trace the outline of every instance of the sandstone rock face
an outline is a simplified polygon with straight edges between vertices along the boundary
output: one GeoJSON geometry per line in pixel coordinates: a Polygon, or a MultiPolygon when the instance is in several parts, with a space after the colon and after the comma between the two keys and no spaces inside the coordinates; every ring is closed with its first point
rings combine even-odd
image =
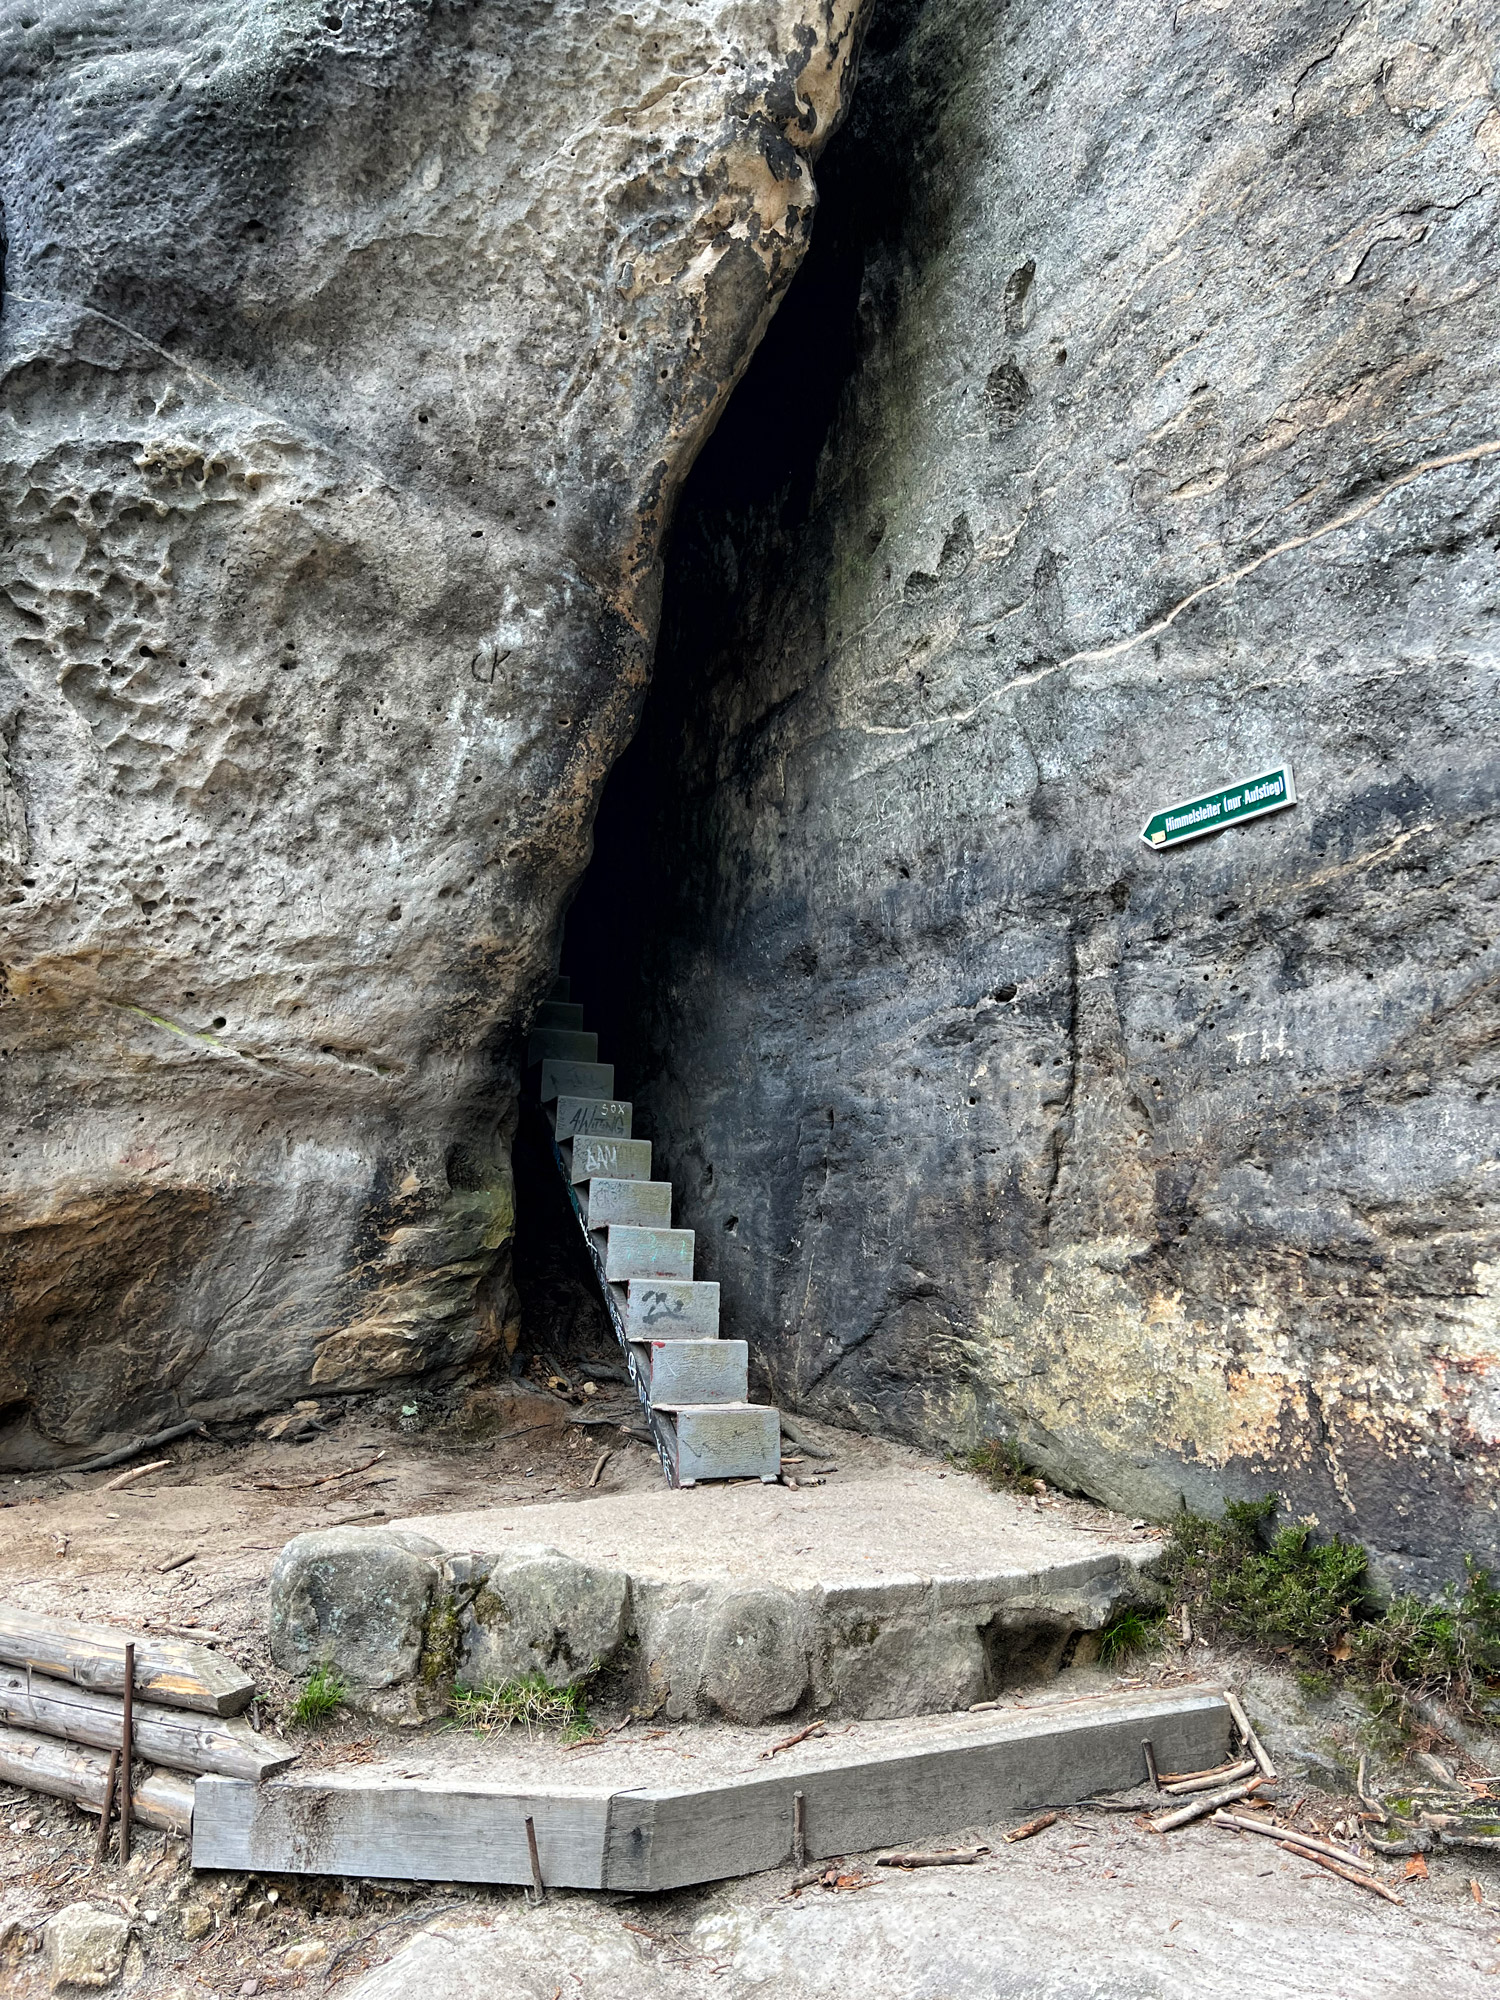
{"type": "Polygon", "coordinates": [[[679,483],[803,253],[815,199],[810,162],[835,121],[854,46],[858,0],[645,0],[629,9],[435,0],[213,0],[187,9],[162,0],[13,0],[0,11],[0,147],[6,243],[1,331],[0,1040],[7,1117],[0,1208],[0,1465],[45,1464],[176,1417],[252,1411],[310,1384],[331,1391],[480,1360],[506,1337],[514,1041],[549,973],[562,903],[582,867],[601,779],[633,726],[655,638],[661,539],[679,483]]]}
{"type": "Polygon", "coordinates": [[[636,983],[611,1022],[604,964],[626,948],[601,859],[570,924],[569,953],[725,1305],[725,1332],[749,1338],[779,1402],[938,1444],[1012,1431],[1047,1473],[1119,1505],[1154,1512],[1277,1488],[1295,1513],[1367,1539],[1398,1572],[1430,1580],[1468,1547],[1494,1560],[1500,1414],[1492,1200],[1496,869],[1493,675],[1500,475],[1494,54],[1471,12],[1434,0],[1363,14],[1325,4],[965,7],[956,0],[885,0],[872,19],[853,116],[819,170],[825,197],[814,254],[690,485],[674,546],[657,689],[599,822],[599,855],[643,812],[655,821],[636,983]],[[1142,845],[1148,811],[1289,757],[1301,803],[1172,853],[1142,845]]]}

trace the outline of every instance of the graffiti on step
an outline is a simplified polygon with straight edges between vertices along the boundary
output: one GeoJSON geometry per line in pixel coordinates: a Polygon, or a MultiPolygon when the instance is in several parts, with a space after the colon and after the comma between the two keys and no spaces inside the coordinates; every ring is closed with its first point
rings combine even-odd
{"type": "Polygon", "coordinates": [[[686,1317],[686,1307],[681,1299],[663,1291],[645,1291],[641,1296],[643,1309],[640,1315],[642,1325],[653,1326],[665,1320],[680,1321],[686,1317]]]}

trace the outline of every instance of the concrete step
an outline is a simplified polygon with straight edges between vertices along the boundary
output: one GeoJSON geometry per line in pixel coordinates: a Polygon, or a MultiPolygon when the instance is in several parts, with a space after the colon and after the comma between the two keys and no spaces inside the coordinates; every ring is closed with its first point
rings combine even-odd
{"type": "Polygon", "coordinates": [[[535,1029],[552,1028],[582,1030],[584,1023],[584,1009],[580,1003],[549,1001],[542,1002],[537,1009],[531,1025],[535,1029]]]}
{"type": "Polygon", "coordinates": [[[614,1065],[552,1057],[542,1059],[539,1085],[541,1102],[545,1104],[562,1097],[596,1100],[611,1100],[614,1096],[614,1065]]]}
{"type": "Polygon", "coordinates": [[[559,1146],[580,1135],[607,1136],[628,1141],[632,1129],[633,1107],[629,1102],[565,1095],[556,1097],[554,1129],[559,1146]]]}
{"type": "Polygon", "coordinates": [[[598,1037],[596,1033],[566,1028],[537,1027],[533,1029],[528,1039],[527,1062],[531,1066],[550,1057],[585,1063],[596,1063],[598,1055],[598,1037]]]}
{"type": "Polygon", "coordinates": [[[602,1236],[602,1252],[606,1282],[617,1282],[641,1278],[692,1278],[695,1232],[667,1227],[657,1228],[615,1224],[591,1233],[596,1244],[602,1236]]]}
{"type": "MultiPolygon", "coordinates": [[[[667,1720],[719,1717],[752,1725],[796,1710],[846,1719],[954,1711],[1099,1660],[1100,1635],[1126,1609],[1150,1604],[1164,1545],[1100,1514],[1095,1527],[1028,1504],[899,1448],[816,1426],[839,1466],[819,1484],[809,1463],[797,1467],[800,1487],[750,1483],[685,1492],[639,1488],[422,1517],[299,1537],[276,1563],[271,1588],[271,1620],[292,1620],[309,1660],[326,1658],[353,1686],[382,1687],[421,1677],[412,1631],[451,1594],[465,1605],[457,1672],[467,1685],[485,1677],[506,1645],[506,1675],[551,1661],[601,1661],[626,1677],[616,1693],[623,1704],[664,1705],[667,1720]],[[440,1552],[389,1616],[374,1605],[387,1577],[415,1578],[404,1531],[421,1535],[440,1552]]],[[[656,1416],[664,1432],[692,1427],[686,1411],[656,1416]]],[[[774,1409],[716,1414],[777,1423],[774,1409]]]]}
{"type": "Polygon", "coordinates": [[[631,1342],[677,1339],[703,1340],[717,1338],[720,1320],[720,1294],[718,1281],[634,1279],[613,1286],[626,1339],[631,1342]]]}
{"type": "MultiPolygon", "coordinates": [[[[192,1862],[195,1869],[523,1885],[532,1879],[527,1823],[534,1829],[543,1881],[549,1887],[653,1894],[786,1866],[798,1851],[815,1863],[894,1845],[926,1844],[1014,1821],[1040,1807],[1143,1785],[1146,1738],[1161,1769],[1203,1769],[1224,1760],[1233,1739],[1230,1711],[1218,1689],[1186,1687],[1118,1692],[994,1713],[865,1723],[798,1743],[765,1761],[788,1731],[785,1718],[758,1730],[702,1730],[693,1748],[693,1772],[663,1764],[677,1749],[628,1732],[578,1764],[552,1741],[502,1737],[481,1746],[460,1732],[403,1747],[399,1760],[335,1770],[292,1770],[260,1784],[211,1775],[195,1785],[192,1862]]],[[[471,1980],[452,1976],[463,1949],[445,1929],[440,1950],[359,1983],[359,1994],[466,1996],[551,1992],[554,1978],[517,1977],[518,1936],[505,1933],[471,1980]]],[[[592,1993],[633,1990],[643,1975],[636,1955],[589,1984],[592,1993]]],[[[1132,1982],[1090,1983],[1089,1992],[1148,1990],[1132,1982]]],[[[558,1923],[539,1920],[526,1934],[554,1936],[558,1923]]],[[[811,1965],[821,1932],[797,1956],[811,1965]]],[[[584,1947],[567,1931],[575,1963],[584,1947]]],[[[1023,1990],[984,1983],[985,1993],[1023,1990]]],[[[1173,1994],[1199,1989],[1173,1981],[1173,1994]]]]}
{"type": "Polygon", "coordinates": [[[672,1219],[672,1183],[664,1181],[596,1177],[590,1180],[580,1198],[586,1227],[592,1232],[608,1225],[631,1224],[651,1229],[670,1228],[672,1219]]]}
{"type": "Polygon", "coordinates": [[[647,1371],[646,1384],[653,1410],[670,1410],[706,1405],[747,1403],[748,1393],[748,1347],[745,1341],[711,1338],[658,1340],[638,1345],[647,1371]]]}
{"type": "Polygon", "coordinates": [[[620,1180],[648,1181],[651,1177],[651,1146],[650,1141],[581,1136],[571,1141],[571,1154],[565,1154],[573,1184],[578,1185],[598,1177],[620,1180]]]}
{"type": "Polygon", "coordinates": [[[757,1478],[768,1484],[780,1479],[780,1417],[776,1408],[746,1403],[679,1407],[667,1414],[675,1432],[674,1473],[676,1486],[689,1487],[701,1480],[757,1478]]]}
{"type": "Polygon", "coordinates": [[[547,995],[547,1001],[569,1002],[571,986],[570,977],[560,975],[554,978],[547,995]]]}

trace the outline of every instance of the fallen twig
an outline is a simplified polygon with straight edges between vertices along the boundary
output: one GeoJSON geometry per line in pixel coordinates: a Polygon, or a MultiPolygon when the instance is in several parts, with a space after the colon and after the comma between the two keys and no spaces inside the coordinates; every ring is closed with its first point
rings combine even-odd
{"type": "Polygon", "coordinates": [[[157,1460],[131,1469],[106,1482],[99,1490],[105,1492],[119,1490],[147,1476],[170,1466],[171,1460],[157,1460]]]}
{"type": "Polygon", "coordinates": [[[606,1465],[614,1454],[612,1447],[602,1452],[597,1459],[587,1482],[589,1489],[597,1486],[606,1465]]]}
{"type": "Polygon", "coordinates": [[[1249,1754],[1259,1766],[1266,1779],[1274,1779],[1277,1775],[1271,1760],[1255,1733],[1240,1701],[1233,1691],[1225,1688],[1224,1699],[1232,1717],[1241,1734],[1249,1754]]]}
{"type": "Polygon", "coordinates": [[[166,1562],[159,1566],[159,1574],[167,1574],[195,1560],[198,1550],[189,1550],[172,1557],[166,1562]]]}
{"type": "Polygon", "coordinates": [[[826,1724],[821,1721],[815,1721],[794,1734],[778,1742],[760,1754],[762,1760],[772,1757],[780,1752],[795,1746],[810,1738],[826,1734],[826,1724]]]}
{"type": "Polygon", "coordinates": [[[259,1481],[253,1482],[258,1490],[289,1491],[316,1488],[340,1481],[368,1469],[385,1456],[383,1450],[359,1464],[328,1475],[289,1482],[259,1481]]]}
{"type": "Polygon", "coordinates": [[[87,1461],[64,1468],[72,1473],[87,1474],[108,1470],[144,1453],[164,1446],[190,1435],[210,1436],[205,1425],[197,1420],[174,1426],[87,1461]]]}
{"type": "Polygon", "coordinates": [[[1047,1811],[1007,1833],[1004,1837],[1007,1844],[1030,1838],[1056,1823],[1059,1816],[1056,1811],[1047,1811]]]}
{"type": "Polygon", "coordinates": [[[1256,1778],[1225,1786],[1216,1791],[1199,1795],[1187,1804],[1173,1811],[1150,1818],[1147,1823],[1154,1832],[1165,1833],[1211,1813],[1218,1808],[1249,1796],[1264,1779],[1256,1778]]]}
{"type": "Polygon", "coordinates": [[[1278,1843],[1282,1850],[1299,1858],[1303,1858],[1355,1885],[1367,1889],[1399,1907],[1403,1906],[1402,1899],[1374,1876],[1343,1865],[1310,1847],[1301,1845],[1293,1839],[1285,1839],[1278,1843]]]}
{"type": "Polygon", "coordinates": [[[896,1867],[908,1870],[927,1867],[955,1865],[973,1865],[992,1851],[986,1845],[970,1850],[959,1850],[933,1853],[921,1852],[898,1853],[877,1857],[875,1865],[879,1867],[896,1867]]]}
{"type": "Polygon", "coordinates": [[[1356,1852],[1302,1833],[1296,1829],[1244,1818],[1221,1811],[1214,1815],[1213,1824],[1238,1831],[1262,1835],[1280,1840],[1291,1838],[1308,1848],[1317,1850],[1332,1858],[1373,1873],[1373,1865],[1356,1852]]]}
{"type": "Polygon", "coordinates": [[[1169,1794],[1176,1795],[1191,1794],[1215,1788],[1219,1784],[1230,1782],[1255,1775],[1258,1767],[1254,1760],[1248,1760],[1212,1773],[1163,1783],[1160,1789],[1169,1794]]]}
{"type": "Polygon", "coordinates": [[[1158,1769],[1152,1741],[1148,1738],[1141,1741],[1149,1781],[1154,1789],[1161,1790],[1164,1785],[1158,1769]]]}

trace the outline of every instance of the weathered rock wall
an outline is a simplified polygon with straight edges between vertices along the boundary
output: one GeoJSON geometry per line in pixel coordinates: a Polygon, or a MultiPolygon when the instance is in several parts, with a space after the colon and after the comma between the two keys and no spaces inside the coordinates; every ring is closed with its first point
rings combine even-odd
{"type": "Polygon", "coordinates": [[[1475,10],[1431,0],[1373,10],[1261,0],[1250,6],[881,0],[850,121],[819,170],[825,199],[813,256],[691,481],[674,549],[657,691],[600,819],[598,860],[568,933],[591,1007],[610,1005],[609,970],[636,952],[636,984],[605,1019],[739,1335],[749,1336],[781,1401],[943,1445],[1010,1430],[1048,1473],[1117,1504],[1152,1512],[1278,1487],[1295,1512],[1364,1536],[1400,1570],[1430,1580],[1467,1547],[1495,1558],[1499,1414],[1494,1296],[1495,548],[1500,527],[1496,43],[1475,10]],[[1148,810],[1289,756],[1303,797],[1294,809],[1174,852],[1151,853],[1138,836],[1148,810]],[[629,829],[655,814],[649,877],[629,829]],[[617,913],[632,878],[648,887],[626,924],[617,913]]]}
{"type": "Polygon", "coordinates": [[[514,1040],[550,969],[561,902],[582,868],[601,779],[633,726],[656,634],[660,540],[679,482],[803,252],[815,199],[809,162],[837,117],[859,0],[347,0],[28,0],[0,6],[0,150],[6,235],[0,431],[0,1048],[6,1121],[0,1187],[0,1465],[40,1464],[161,1421],[255,1409],[309,1382],[334,1390],[478,1359],[506,1332],[514,1040]]]}

